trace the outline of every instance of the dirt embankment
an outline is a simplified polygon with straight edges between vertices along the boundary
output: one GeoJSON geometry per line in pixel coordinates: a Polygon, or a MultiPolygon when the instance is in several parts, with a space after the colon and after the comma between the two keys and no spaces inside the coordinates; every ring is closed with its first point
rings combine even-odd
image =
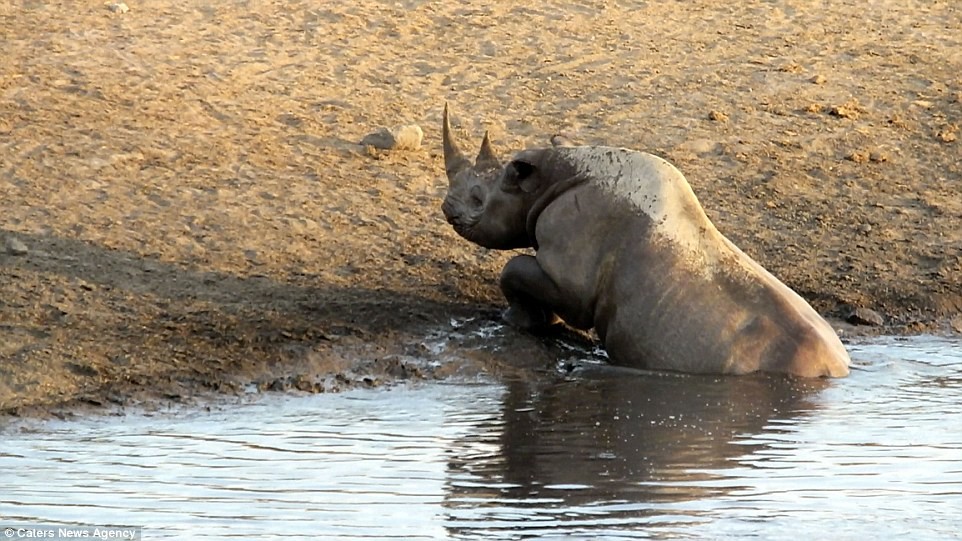
{"type": "MultiPolygon", "coordinates": [[[[829,316],[841,316],[850,304],[879,311],[889,332],[951,332],[962,328],[962,141],[962,9],[953,2],[864,2],[664,3],[548,1],[525,7],[500,2],[295,2],[131,4],[129,13],[113,13],[98,2],[23,2],[0,5],[0,235],[6,243],[0,257],[0,411],[29,412],[64,404],[123,404],[142,397],[180,401],[205,391],[243,392],[247,387],[327,389],[407,377],[442,377],[452,370],[508,370],[491,355],[473,369],[450,359],[471,357],[455,327],[469,326],[476,341],[501,304],[495,277],[509,254],[484,251],[457,238],[437,211],[444,191],[438,128],[443,101],[453,103],[462,133],[477,142],[486,128],[505,155],[561,132],[579,142],[633,147],[661,154],[684,171],[712,219],[731,239],[829,316]],[[408,122],[420,123],[427,134],[420,152],[371,153],[354,144],[374,128],[408,122]]],[[[540,343],[508,332],[516,348],[542,351],[540,343]]]]}

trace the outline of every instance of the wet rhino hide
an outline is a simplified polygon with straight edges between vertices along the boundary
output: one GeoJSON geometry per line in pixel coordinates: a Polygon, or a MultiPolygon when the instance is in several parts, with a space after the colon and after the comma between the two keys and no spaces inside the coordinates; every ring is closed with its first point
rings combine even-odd
{"type": "Polygon", "coordinates": [[[536,247],[536,255],[517,255],[503,268],[500,283],[509,306],[503,317],[509,324],[532,330],[550,324],[557,315],[572,327],[596,330],[614,364],[697,373],[743,374],[758,371],[779,372],[811,377],[848,375],[849,357],[833,328],[803,299],[730,242],[710,222],[684,176],[668,162],[650,154],[614,147],[559,146],[521,151],[505,167],[494,157],[487,135],[474,165],[463,156],[452,136],[445,109],[443,132],[446,169],[450,184],[442,210],[459,235],[482,246],[497,249],[536,247]]]}

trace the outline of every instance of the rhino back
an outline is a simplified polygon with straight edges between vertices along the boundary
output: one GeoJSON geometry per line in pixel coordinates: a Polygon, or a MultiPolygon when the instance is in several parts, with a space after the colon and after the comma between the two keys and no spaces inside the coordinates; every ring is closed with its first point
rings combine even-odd
{"type": "Polygon", "coordinates": [[[559,148],[546,168],[553,179],[578,174],[589,174],[589,180],[559,197],[546,208],[536,224],[541,246],[537,254],[538,262],[562,290],[572,293],[573,314],[559,314],[568,321],[577,316],[578,327],[593,323],[616,363],[651,368],[666,368],[691,372],[738,373],[777,367],[761,366],[768,362],[792,362],[798,351],[813,349],[806,342],[816,341],[828,348],[839,367],[823,371],[827,374],[847,371],[847,354],[832,329],[802,298],[726,239],[709,221],[683,175],[662,158],[619,148],[559,148]]]}
{"type": "Polygon", "coordinates": [[[564,147],[555,149],[549,168],[555,178],[568,174],[584,174],[590,178],[590,182],[602,191],[609,207],[617,203],[622,212],[644,215],[650,223],[650,233],[654,241],[664,242],[686,252],[693,268],[711,270],[714,266],[714,260],[724,255],[717,250],[719,233],[710,221],[684,175],[666,160],[648,153],[613,147],[564,147]]]}
{"type": "Polygon", "coordinates": [[[614,199],[603,187],[589,183],[558,198],[543,212],[537,227],[541,245],[536,255],[539,265],[568,296],[569,312],[559,314],[566,321],[578,327],[594,327],[615,364],[643,368],[666,368],[691,372],[719,372],[726,361],[721,353],[730,349],[730,344],[722,343],[732,322],[747,317],[746,310],[694,264],[691,258],[658,236],[656,222],[625,198],[614,199]]]}

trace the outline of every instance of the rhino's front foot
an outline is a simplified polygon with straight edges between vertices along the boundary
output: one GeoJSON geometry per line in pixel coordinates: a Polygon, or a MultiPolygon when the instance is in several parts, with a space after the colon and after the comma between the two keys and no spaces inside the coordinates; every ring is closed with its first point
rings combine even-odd
{"type": "Polygon", "coordinates": [[[513,258],[505,265],[500,278],[501,288],[510,306],[502,316],[505,322],[515,327],[529,331],[542,331],[562,321],[551,308],[551,299],[558,295],[558,290],[554,283],[544,272],[538,264],[536,258],[528,255],[520,255],[513,258]]]}
{"type": "Polygon", "coordinates": [[[536,332],[543,331],[562,321],[554,314],[540,307],[520,304],[510,305],[502,314],[502,319],[511,326],[530,332],[536,332]]]}

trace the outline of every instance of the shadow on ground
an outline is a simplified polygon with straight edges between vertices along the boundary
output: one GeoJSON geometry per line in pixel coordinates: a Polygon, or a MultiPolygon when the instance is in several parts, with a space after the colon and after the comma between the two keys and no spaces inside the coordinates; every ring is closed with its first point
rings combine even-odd
{"type": "Polygon", "coordinates": [[[315,276],[295,273],[285,278],[256,274],[241,276],[197,268],[54,236],[16,234],[30,250],[23,255],[1,254],[0,334],[4,337],[0,360],[0,410],[15,413],[31,406],[82,402],[94,405],[121,405],[153,398],[182,402],[205,390],[238,394],[254,389],[324,391],[412,378],[445,377],[457,372],[477,373],[507,369],[497,354],[507,340],[513,342],[511,357],[533,359],[532,364],[513,363],[511,370],[543,365],[557,356],[545,354],[550,342],[504,329],[494,307],[440,299],[437,292],[416,293],[358,287],[321,286],[315,276]],[[473,353],[457,355],[460,348],[472,349],[473,353]]]}

